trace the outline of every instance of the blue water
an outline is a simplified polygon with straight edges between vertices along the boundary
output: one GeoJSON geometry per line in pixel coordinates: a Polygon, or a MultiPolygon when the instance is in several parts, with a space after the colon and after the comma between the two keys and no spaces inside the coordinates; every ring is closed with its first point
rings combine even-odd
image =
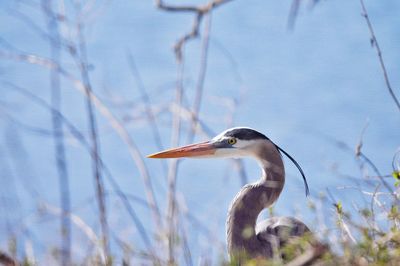
{"type": "MultiPolygon", "coordinates": [[[[294,31],[287,30],[286,24],[291,1],[254,1],[234,1],[213,11],[207,73],[200,117],[215,134],[226,129],[233,99],[238,103],[234,111],[234,125],[253,127],[264,133],[295,157],[306,172],[313,198],[329,189],[338,197],[350,203],[360,197],[352,190],[337,191],[336,186],[353,184],[350,180],[339,176],[334,171],[361,178],[353,153],[341,150],[330,139],[342,141],[355,148],[363,128],[369,124],[363,136],[363,150],[385,175],[390,173],[392,157],[400,142],[400,115],[388,93],[374,48],[370,44],[368,30],[358,1],[323,1],[313,8],[302,7],[294,31]]],[[[129,69],[127,53],[133,56],[153,105],[165,106],[173,101],[177,69],[172,47],[176,40],[190,29],[193,18],[187,14],[171,14],[156,9],[151,1],[113,1],[99,4],[99,12],[90,17],[85,29],[93,90],[122,121],[143,111],[140,94],[129,69]]],[[[51,117],[48,111],[36,105],[5,85],[1,85],[0,154],[1,158],[0,197],[12,202],[2,201],[1,215],[3,222],[0,241],[2,248],[7,247],[7,222],[22,241],[29,239],[15,223],[21,221],[31,228],[35,254],[40,257],[52,246],[58,245],[58,220],[53,216],[35,217],[38,202],[46,202],[59,207],[58,180],[53,152],[53,141],[49,135],[35,133],[20,124],[51,131],[51,117]]],[[[239,189],[241,182],[230,160],[185,160],[180,164],[178,180],[178,197],[221,243],[225,242],[225,216],[230,201],[239,189]]],[[[9,11],[17,9],[27,15],[42,29],[46,30],[45,20],[37,6],[27,7],[23,4],[1,3],[0,20],[1,51],[22,51],[48,57],[49,45],[45,40],[9,11]],[[11,50],[4,41],[15,46],[11,50]]],[[[400,72],[400,2],[392,1],[366,2],[394,90],[399,96],[400,72]]],[[[98,232],[90,159],[87,153],[71,135],[67,134],[67,151],[73,211],[98,232]]],[[[126,146],[104,118],[97,112],[102,157],[124,191],[144,199],[143,184],[126,146]]],[[[0,65],[0,79],[24,87],[48,102],[50,98],[48,71],[40,67],[2,59],[0,65]]],[[[292,215],[300,209],[301,218],[312,227],[314,218],[306,208],[307,203],[300,175],[288,160],[286,188],[275,206],[275,212],[282,215],[292,215]]],[[[63,113],[77,128],[89,134],[83,96],[67,81],[63,80],[63,113]]],[[[111,195],[108,204],[112,233],[140,248],[142,244],[122,205],[111,195]]],[[[187,101],[192,105],[199,67],[201,43],[198,39],[187,44],[185,52],[185,85],[187,101]]],[[[123,121],[144,156],[157,150],[149,125],[142,119],[123,121]]],[[[198,263],[202,254],[210,254],[210,242],[198,228],[184,221],[194,262],[198,263]]],[[[166,184],[161,161],[146,159],[162,212],[166,212],[166,184]]],[[[170,116],[164,112],[157,117],[164,147],[170,147],[170,116]]],[[[139,217],[150,232],[154,227],[149,210],[134,202],[139,217]]],[[[80,249],[87,241],[80,231],[74,228],[74,251],[77,257],[85,255],[80,249]]],[[[250,180],[256,180],[260,173],[255,162],[245,160],[246,171],[250,180]]],[[[67,70],[79,77],[71,59],[64,53],[62,60],[67,70]]],[[[221,250],[212,249],[214,257],[225,252],[222,246],[221,250]]],[[[112,245],[115,254],[121,254],[114,241],[112,245]]],[[[205,136],[198,135],[194,140],[204,140],[205,136]]],[[[186,142],[185,132],[181,144],[186,142]]]]}

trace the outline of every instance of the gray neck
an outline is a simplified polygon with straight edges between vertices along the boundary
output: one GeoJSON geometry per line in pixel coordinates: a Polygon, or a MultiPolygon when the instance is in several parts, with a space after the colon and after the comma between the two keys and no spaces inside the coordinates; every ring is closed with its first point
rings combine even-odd
{"type": "Polygon", "coordinates": [[[284,166],[280,153],[271,141],[265,141],[258,149],[254,156],[259,162],[262,169],[262,174],[261,178],[258,182],[246,185],[241,189],[232,202],[228,212],[227,227],[227,235],[228,251],[230,255],[244,252],[248,256],[252,257],[263,256],[271,256],[272,252],[271,247],[265,247],[257,238],[255,229],[257,218],[262,210],[271,206],[277,199],[282,191],[285,179],[284,166]]]}

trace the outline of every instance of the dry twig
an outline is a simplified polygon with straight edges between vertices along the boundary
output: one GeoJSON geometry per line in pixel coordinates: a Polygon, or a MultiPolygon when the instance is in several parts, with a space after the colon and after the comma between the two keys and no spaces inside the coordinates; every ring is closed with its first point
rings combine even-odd
{"type": "MultiPolygon", "coordinates": [[[[161,217],[152,186],[149,173],[143,159],[143,157],[137,146],[122,123],[99,98],[93,91],[89,91],[89,97],[91,97],[91,101],[98,110],[109,122],[112,127],[127,146],[132,159],[137,167],[144,183],[147,199],[152,210],[153,211],[154,221],[156,225],[161,223],[161,217]]],[[[54,68],[65,78],[72,83],[79,92],[85,95],[86,93],[85,86],[81,80],[77,79],[70,73],[65,70],[59,65],[55,64],[53,61],[43,57],[27,54],[22,54],[6,53],[0,51],[0,57],[7,59],[25,62],[36,65],[42,66],[49,69],[54,68]]]]}
{"type": "MultiPolygon", "coordinates": [[[[154,250],[152,247],[149,236],[144,228],[143,223],[141,222],[134,209],[129,202],[128,195],[125,194],[120,187],[104,162],[100,156],[99,159],[104,172],[106,176],[109,180],[112,188],[120,199],[136,227],[142,239],[153,259],[156,263],[158,259],[154,250]]],[[[55,109],[30,91],[12,84],[3,82],[2,86],[3,85],[7,86],[27,97],[30,100],[42,107],[43,107],[51,112],[57,113],[62,122],[72,135],[88,152],[92,158],[96,157],[90,144],[87,140],[84,134],[79,131],[60,111],[55,109]]],[[[152,207],[148,205],[148,201],[143,203],[152,210],[152,207]]]]}
{"type": "Polygon", "coordinates": [[[198,37],[201,22],[204,15],[210,12],[221,5],[233,0],[212,0],[204,5],[196,6],[177,6],[165,4],[163,0],[155,0],[156,6],[161,9],[170,12],[185,12],[194,13],[195,15],[191,31],[181,37],[176,43],[174,47],[175,52],[178,62],[182,62],[182,48],[187,41],[194,38],[198,37]]]}
{"type": "MultiPolygon", "coordinates": [[[[110,252],[109,247],[109,230],[107,218],[106,204],[104,194],[104,187],[99,158],[100,156],[100,147],[98,137],[97,123],[96,119],[91,95],[92,93],[92,87],[88,70],[88,64],[86,48],[86,43],[83,31],[85,26],[79,17],[77,20],[76,28],[78,35],[78,44],[79,56],[75,53],[74,53],[77,64],[79,68],[84,88],[86,107],[88,118],[91,142],[94,155],[92,162],[93,172],[95,183],[99,213],[99,217],[101,228],[104,253],[107,262],[108,261],[110,252]]],[[[76,7],[79,12],[80,8],[77,2],[76,7]]]]}
{"type": "Polygon", "coordinates": [[[371,36],[371,42],[372,46],[376,49],[380,65],[382,69],[386,86],[390,94],[398,109],[400,110],[400,103],[393,90],[390,82],[384,62],[381,49],[380,48],[378,41],[374,32],[374,30],[364,3],[364,0],[360,0],[360,2],[362,9],[362,15],[365,19],[369,29],[371,36]]]}
{"type": "Polygon", "coordinates": [[[195,100],[193,105],[191,126],[190,127],[191,129],[188,136],[188,143],[192,142],[195,134],[198,122],[203,93],[207,67],[208,50],[209,44],[212,14],[210,13],[207,17],[206,24],[204,30],[202,46],[201,53],[201,59],[200,66],[196,88],[195,96],[195,100]]]}
{"type": "MultiPolygon", "coordinates": [[[[59,178],[60,199],[62,208],[61,223],[61,237],[62,241],[61,252],[61,265],[66,266],[71,264],[71,228],[70,221],[67,217],[70,211],[70,200],[69,179],[67,161],[65,150],[62,122],[59,115],[61,106],[61,95],[60,74],[53,67],[50,71],[51,100],[54,110],[52,114],[53,135],[55,144],[55,152],[56,162],[59,178]]],[[[53,10],[53,5],[52,1],[42,1],[43,12],[48,20],[48,30],[51,37],[49,39],[52,59],[57,65],[60,61],[61,56],[60,45],[60,35],[58,23],[58,18],[53,10]]]]}

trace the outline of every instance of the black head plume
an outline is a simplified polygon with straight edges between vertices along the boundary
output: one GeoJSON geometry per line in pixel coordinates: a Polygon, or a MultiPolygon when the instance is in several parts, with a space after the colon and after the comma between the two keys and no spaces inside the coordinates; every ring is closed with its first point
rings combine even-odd
{"type": "Polygon", "coordinates": [[[286,151],[279,147],[278,145],[274,144],[278,150],[282,152],[284,154],[293,162],[300,172],[302,176],[305,185],[305,189],[306,195],[307,197],[310,193],[309,194],[309,189],[307,181],[304,173],[302,169],[295,159],[289,155],[286,151]]]}

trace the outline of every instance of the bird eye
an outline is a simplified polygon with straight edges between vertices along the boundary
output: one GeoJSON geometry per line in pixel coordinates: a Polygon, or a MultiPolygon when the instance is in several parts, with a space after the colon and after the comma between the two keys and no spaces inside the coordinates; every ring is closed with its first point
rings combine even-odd
{"type": "Polygon", "coordinates": [[[228,144],[232,145],[236,144],[237,140],[234,138],[228,138],[227,140],[228,144]]]}

